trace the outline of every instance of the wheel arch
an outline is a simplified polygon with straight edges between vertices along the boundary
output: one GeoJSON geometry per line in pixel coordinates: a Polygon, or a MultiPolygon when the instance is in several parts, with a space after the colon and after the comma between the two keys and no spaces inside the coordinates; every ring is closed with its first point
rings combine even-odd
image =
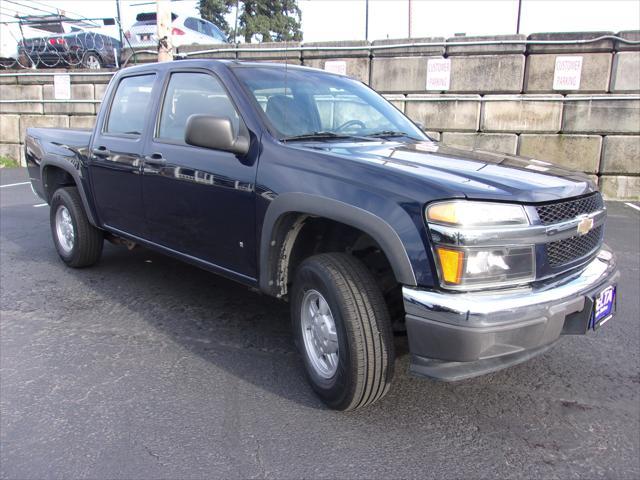
{"type": "Polygon", "coordinates": [[[99,227],[88,199],[81,179],[79,171],[67,162],[54,157],[50,157],[42,161],[41,170],[42,187],[46,197],[47,202],[50,203],[53,193],[59,188],[65,186],[75,186],[78,190],[89,222],[94,226],[99,227]]]}
{"type": "Polygon", "coordinates": [[[324,197],[300,193],[287,193],[279,196],[271,202],[265,216],[260,240],[259,261],[260,268],[259,285],[261,290],[273,296],[283,296],[287,291],[288,271],[287,267],[290,257],[291,251],[306,220],[312,217],[320,217],[352,227],[370,236],[378,245],[388,260],[397,281],[405,285],[417,285],[416,277],[403,242],[391,225],[373,213],[352,205],[324,197]]]}

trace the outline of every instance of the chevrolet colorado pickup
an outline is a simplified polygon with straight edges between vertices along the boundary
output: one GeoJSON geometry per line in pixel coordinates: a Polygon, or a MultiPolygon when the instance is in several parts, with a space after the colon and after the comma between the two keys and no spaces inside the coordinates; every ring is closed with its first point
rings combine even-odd
{"type": "Polygon", "coordinates": [[[293,331],[311,386],[329,407],[345,411],[374,403],[388,391],[394,370],[394,333],[407,332],[411,373],[449,381],[465,379],[517,364],[547,350],[563,334],[585,334],[607,322],[615,314],[617,273],[614,256],[603,243],[606,207],[589,177],[543,161],[481,151],[456,149],[434,142],[415,124],[368,86],[345,77],[303,67],[231,61],[187,60],[127,68],[115,74],[108,87],[93,130],[29,128],[26,133],[25,152],[33,190],[49,204],[52,237],[59,256],[69,267],[86,267],[100,260],[104,240],[154,249],[290,302],[293,331]]]}

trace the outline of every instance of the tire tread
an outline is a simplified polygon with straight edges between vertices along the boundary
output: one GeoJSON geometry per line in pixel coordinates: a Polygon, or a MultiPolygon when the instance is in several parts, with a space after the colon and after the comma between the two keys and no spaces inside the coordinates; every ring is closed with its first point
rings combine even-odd
{"type": "MultiPolygon", "coordinates": [[[[74,250],[72,257],[68,259],[63,258],[66,264],[75,268],[80,268],[90,266],[96,263],[100,258],[103,250],[104,238],[103,232],[91,224],[88,219],[79,193],[77,187],[63,187],[54,192],[51,202],[52,219],[56,212],[54,212],[57,202],[57,197],[61,197],[61,201],[66,204],[72,210],[72,214],[77,228],[74,250]]],[[[55,232],[52,221],[52,232],[55,239],[55,232]]]]}
{"type": "Polygon", "coordinates": [[[317,262],[329,273],[338,291],[342,293],[343,306],[346,310],[345,316],[354,320],[345,328],[352,328],[354,332],[355,345],[353,345],[357,356],[361,359],[355,372],[355,391],[349,403],[340,409],[347,410],[354,410],[371,404],[380,399],[388,392],[393,374],[394,353],[392,329],[386,304],[373,276],[363,263],[351,255],[340,253],[327,253],[314,256],[307,260],[317,262]]]}

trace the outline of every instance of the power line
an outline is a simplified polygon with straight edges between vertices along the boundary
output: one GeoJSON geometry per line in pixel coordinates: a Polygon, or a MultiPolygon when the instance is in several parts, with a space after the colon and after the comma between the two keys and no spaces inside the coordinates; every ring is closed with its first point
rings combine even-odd
{"type": "MultiPolygon", "coordinates": [[[[64,9],[65,13],[69,13],[75,15],[81,19],[87,18],[84,16],[86,15],[82,15],[76,12],[64,9]]],[[[51,8],[53,8],[46,4],[34,0],[30,0],[31,2],[39,5],[51,8]]]]}
{"type": "Polygon", "coordinates": [[[3,0],[6,2],[23,7],[23,8],[27,8],[45,13],[49,15],[58,15],[58,13],[44,10],[37,7],[32,6],[23,4],[12,0],[3,0]]]}

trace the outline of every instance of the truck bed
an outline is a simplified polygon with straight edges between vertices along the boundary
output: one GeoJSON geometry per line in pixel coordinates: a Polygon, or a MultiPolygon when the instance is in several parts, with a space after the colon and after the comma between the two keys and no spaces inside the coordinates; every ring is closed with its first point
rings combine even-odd
{"type": "Polygon", "coordinates": [[[41,170],[40,165],[43,158],[54,158],[59,162],[70,162],[75,169],[79,170],[90,144],[92,129],[43,128],[27,128],[25,142],[25,159],[34,190],[43,200],[48,200],[42,187],[41,170]]]}

